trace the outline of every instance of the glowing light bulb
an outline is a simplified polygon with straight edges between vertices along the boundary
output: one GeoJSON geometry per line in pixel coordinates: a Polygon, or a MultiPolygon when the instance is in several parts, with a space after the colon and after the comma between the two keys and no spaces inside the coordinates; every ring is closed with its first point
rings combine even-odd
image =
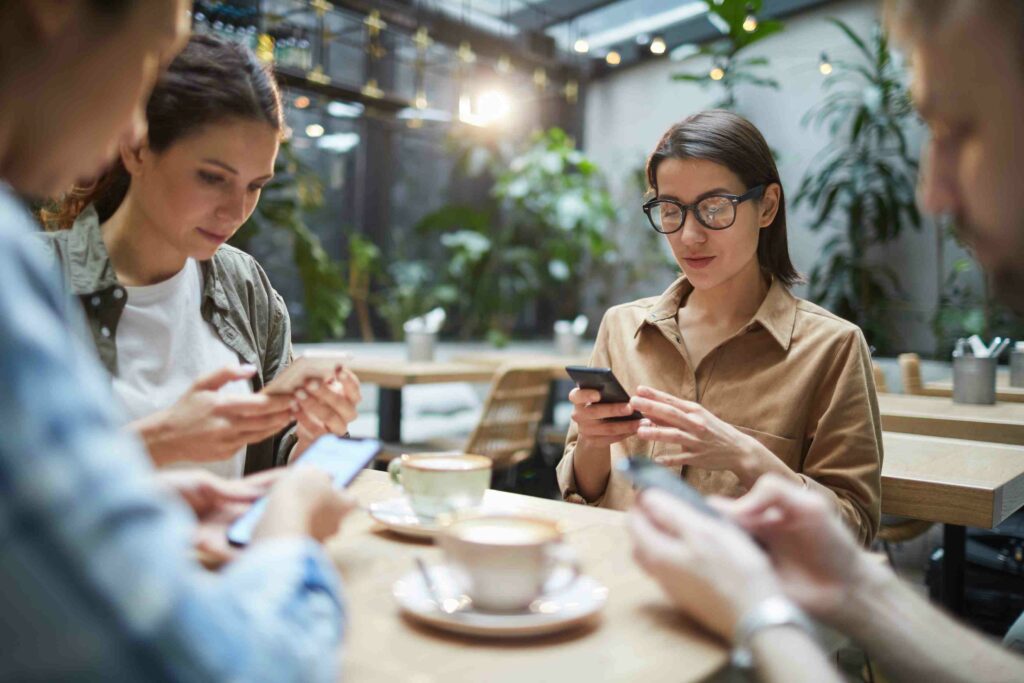
{"type": "Polygon", "coordinates": [[[309,97],[302,95],[295,98],[294,102],[294,106],[298,109],[304,109],[308,108],[311,102],[309,97]]]}
{"type": "Polygon", "coordinates": [[[613,66],[618,66],[621,62],[621,56],[618,52],[613,50],[608,53],[605,58],[607,64],[613,66]]]}
{"type": "Polygon", "coordinates": [[[752,14],[746,15],[746,17],[742,25],[742,27],[746,32],[751,33],[755,31],[758,27],[758,23],[757,18],[752,14]]]}
{"type": "Polygon", "coordinates": [[[585,54],[589,52],[590,48],[589,42],[585,38],[580,38],[575,41],[574,46],[574,51],[581,54],[585,54]]]}
{"type": "Polygon", "coordinates": [[[719,67],[715,67],[710,70],[709,75],[710,78],[715,81],[719,81],[723,79],[725,74],[724,70],[719,67]]]}
{"type": "Polygon", "coordinates": [[[323,136],[325,131],[324,127],[319,124],[311,124],[306,127],[305,131],[307,136],[311,138],[318,138],[323,136]]]}
{"type": "Polygon", "coordinates": [[[666,44],[663,38],[659,37],[655,37],[652,41],[650,45],[650,52],[656,55],[660,55],[665,53],[667,48],[666,44]]]}

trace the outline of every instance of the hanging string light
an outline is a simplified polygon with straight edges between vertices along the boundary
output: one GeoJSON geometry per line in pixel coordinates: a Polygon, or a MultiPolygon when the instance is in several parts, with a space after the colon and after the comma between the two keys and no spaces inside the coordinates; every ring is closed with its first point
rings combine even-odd
{"type": "Polygon", "coordinates": [[[747,14],[742,26],[743,30],[749,33],[755,32],[758,26],[758,21],[754,13],[753,6],[748,4],[746,8],[747,10],[747,14]]]}
{"type": "Polygon", "coordinates": [[[832,73],[833,67],[828,58],[827,53],[823,51],[820,58],[819,69],[820,73],[827,76],[832,73]]]}
{"type": "Polygon", "coordinates": [[[618,66],[621,62],[621,55],[617,51],[613,50],[608,52],[605,58],[606,63],[611,66],[618,66]]]}
{"type": "Polygon", "coordinates": [[[665,40],[661,37],[657,35],[652,41],[649,47],[652,54],[659,55],[666,53],[667,46],[665,40]]]}
{"type": "Polygon", "coordinates": [[[716,81],[721,81],[725,75],[725,70],[718,66],[715,66],[710,70],[709,75],[710,79],[716,81]]]}

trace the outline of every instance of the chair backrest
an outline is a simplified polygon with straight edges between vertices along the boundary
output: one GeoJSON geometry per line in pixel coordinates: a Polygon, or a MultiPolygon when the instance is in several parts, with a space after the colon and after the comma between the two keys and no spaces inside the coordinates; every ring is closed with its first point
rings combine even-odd
{"type": "Polygon", "coordinates": [[[920,366],[920,359],[917,353],[906,353],[898,355],[898,360],[900,368],[904,394],[923,394],[923,385],[920,366]]]}
{"type": "Polygon", "coordinates": [[[547,368],[537,368],[508,366],[499,370],[485,404],[481,418],[466,444],[465,451],[491,458],[496,469],[501,469],[525,460],[533,452],[548,396],[551,380],[551,371],[547,368]]]}
{"type": "Polygon", "coordinates": [[[876,387],[876,391],[879,393],[888,393],[889,390],[884,372],[877,362],[872,361],[872,368],[874,380],[876,387]]]}

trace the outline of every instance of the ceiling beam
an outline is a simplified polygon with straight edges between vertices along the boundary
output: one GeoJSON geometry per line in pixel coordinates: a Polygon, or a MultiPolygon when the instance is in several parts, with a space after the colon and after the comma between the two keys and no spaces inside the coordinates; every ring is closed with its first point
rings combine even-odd
{"type": "MultiPolygon", "coordinates": [[[[609,46],[607,50],[614,50],[620,53],[622,61],[618,67],[610,67],[602,60],[592,59],[590,78],[598,78],[619,72],[626,68],[647,62],[653,59],[666,59],[673,49],[686,44],[701,44],[723,36],[711,23],[705,13],[669,26],[656,32],[665,40],[667,47],[666,55],[658,56],[653,55],[646,46],[636,44],[634,40],[628,40],[609,46]]],[[[759,14],[763,19],[780,19],[832,1],[833,0],[772,0],[765,3],[765,9],[759,14]]]]}
{"type": "Polygon", "coordinates": [[[526,67],[530,69],[542,67],[548,70],[549,76],[563,78],[578,76],[578,66],[564,59],[556,47],[554,40],[540,32],[525,31],[515,38],[502,37],[471,25],[450,18],[442,13],[414,6],[411,0],[331,0],[334,6],[362,14],[377,10],[382,19],[395,29],[412,34],[422,25],[426,27],[435,41],[450,46],[457,46],[463,41],[469,41],[474,52],[481,56],[495,60],[504,55],[508,55],[519,68],[526,67]]]}
{"type": "Polygon", "coordinates": [[[534,3],[527,3],[528,6],[509,14],[508,21],[522,30],[541,31],[555,25],[569,21],[588,13],[618,2],[620,0],[554,0],[535,7],[530,6],[534,3]]]}

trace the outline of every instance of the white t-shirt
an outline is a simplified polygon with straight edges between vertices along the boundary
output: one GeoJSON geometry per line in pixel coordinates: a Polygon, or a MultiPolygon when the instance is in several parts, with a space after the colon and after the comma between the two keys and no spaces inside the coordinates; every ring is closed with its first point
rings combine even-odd
{"type": "MultiPolygon", "coordinates": [[[[188,259],[183,269],[168,280],[150,286],[126,287],[127,303],[118,324],[115,341],[118,361],[118,374],[113,381],[113,388],[131,421],[164,409],[180,399],[197,379],[225,366],[237,366],[241,362],[237,354],[220,339],[213,327],[201,317],[203,284],[201,267],[194,259],[188,259]]],[[[244,469],[245,447],[226,460],[209,463],[175,463],[167,467],[202,467],[222,476],[233,478],[240,477],[244,469]]],[[[252,393],[249,380],[227,383],[220,391],[235,394],[252,393]]]]}

